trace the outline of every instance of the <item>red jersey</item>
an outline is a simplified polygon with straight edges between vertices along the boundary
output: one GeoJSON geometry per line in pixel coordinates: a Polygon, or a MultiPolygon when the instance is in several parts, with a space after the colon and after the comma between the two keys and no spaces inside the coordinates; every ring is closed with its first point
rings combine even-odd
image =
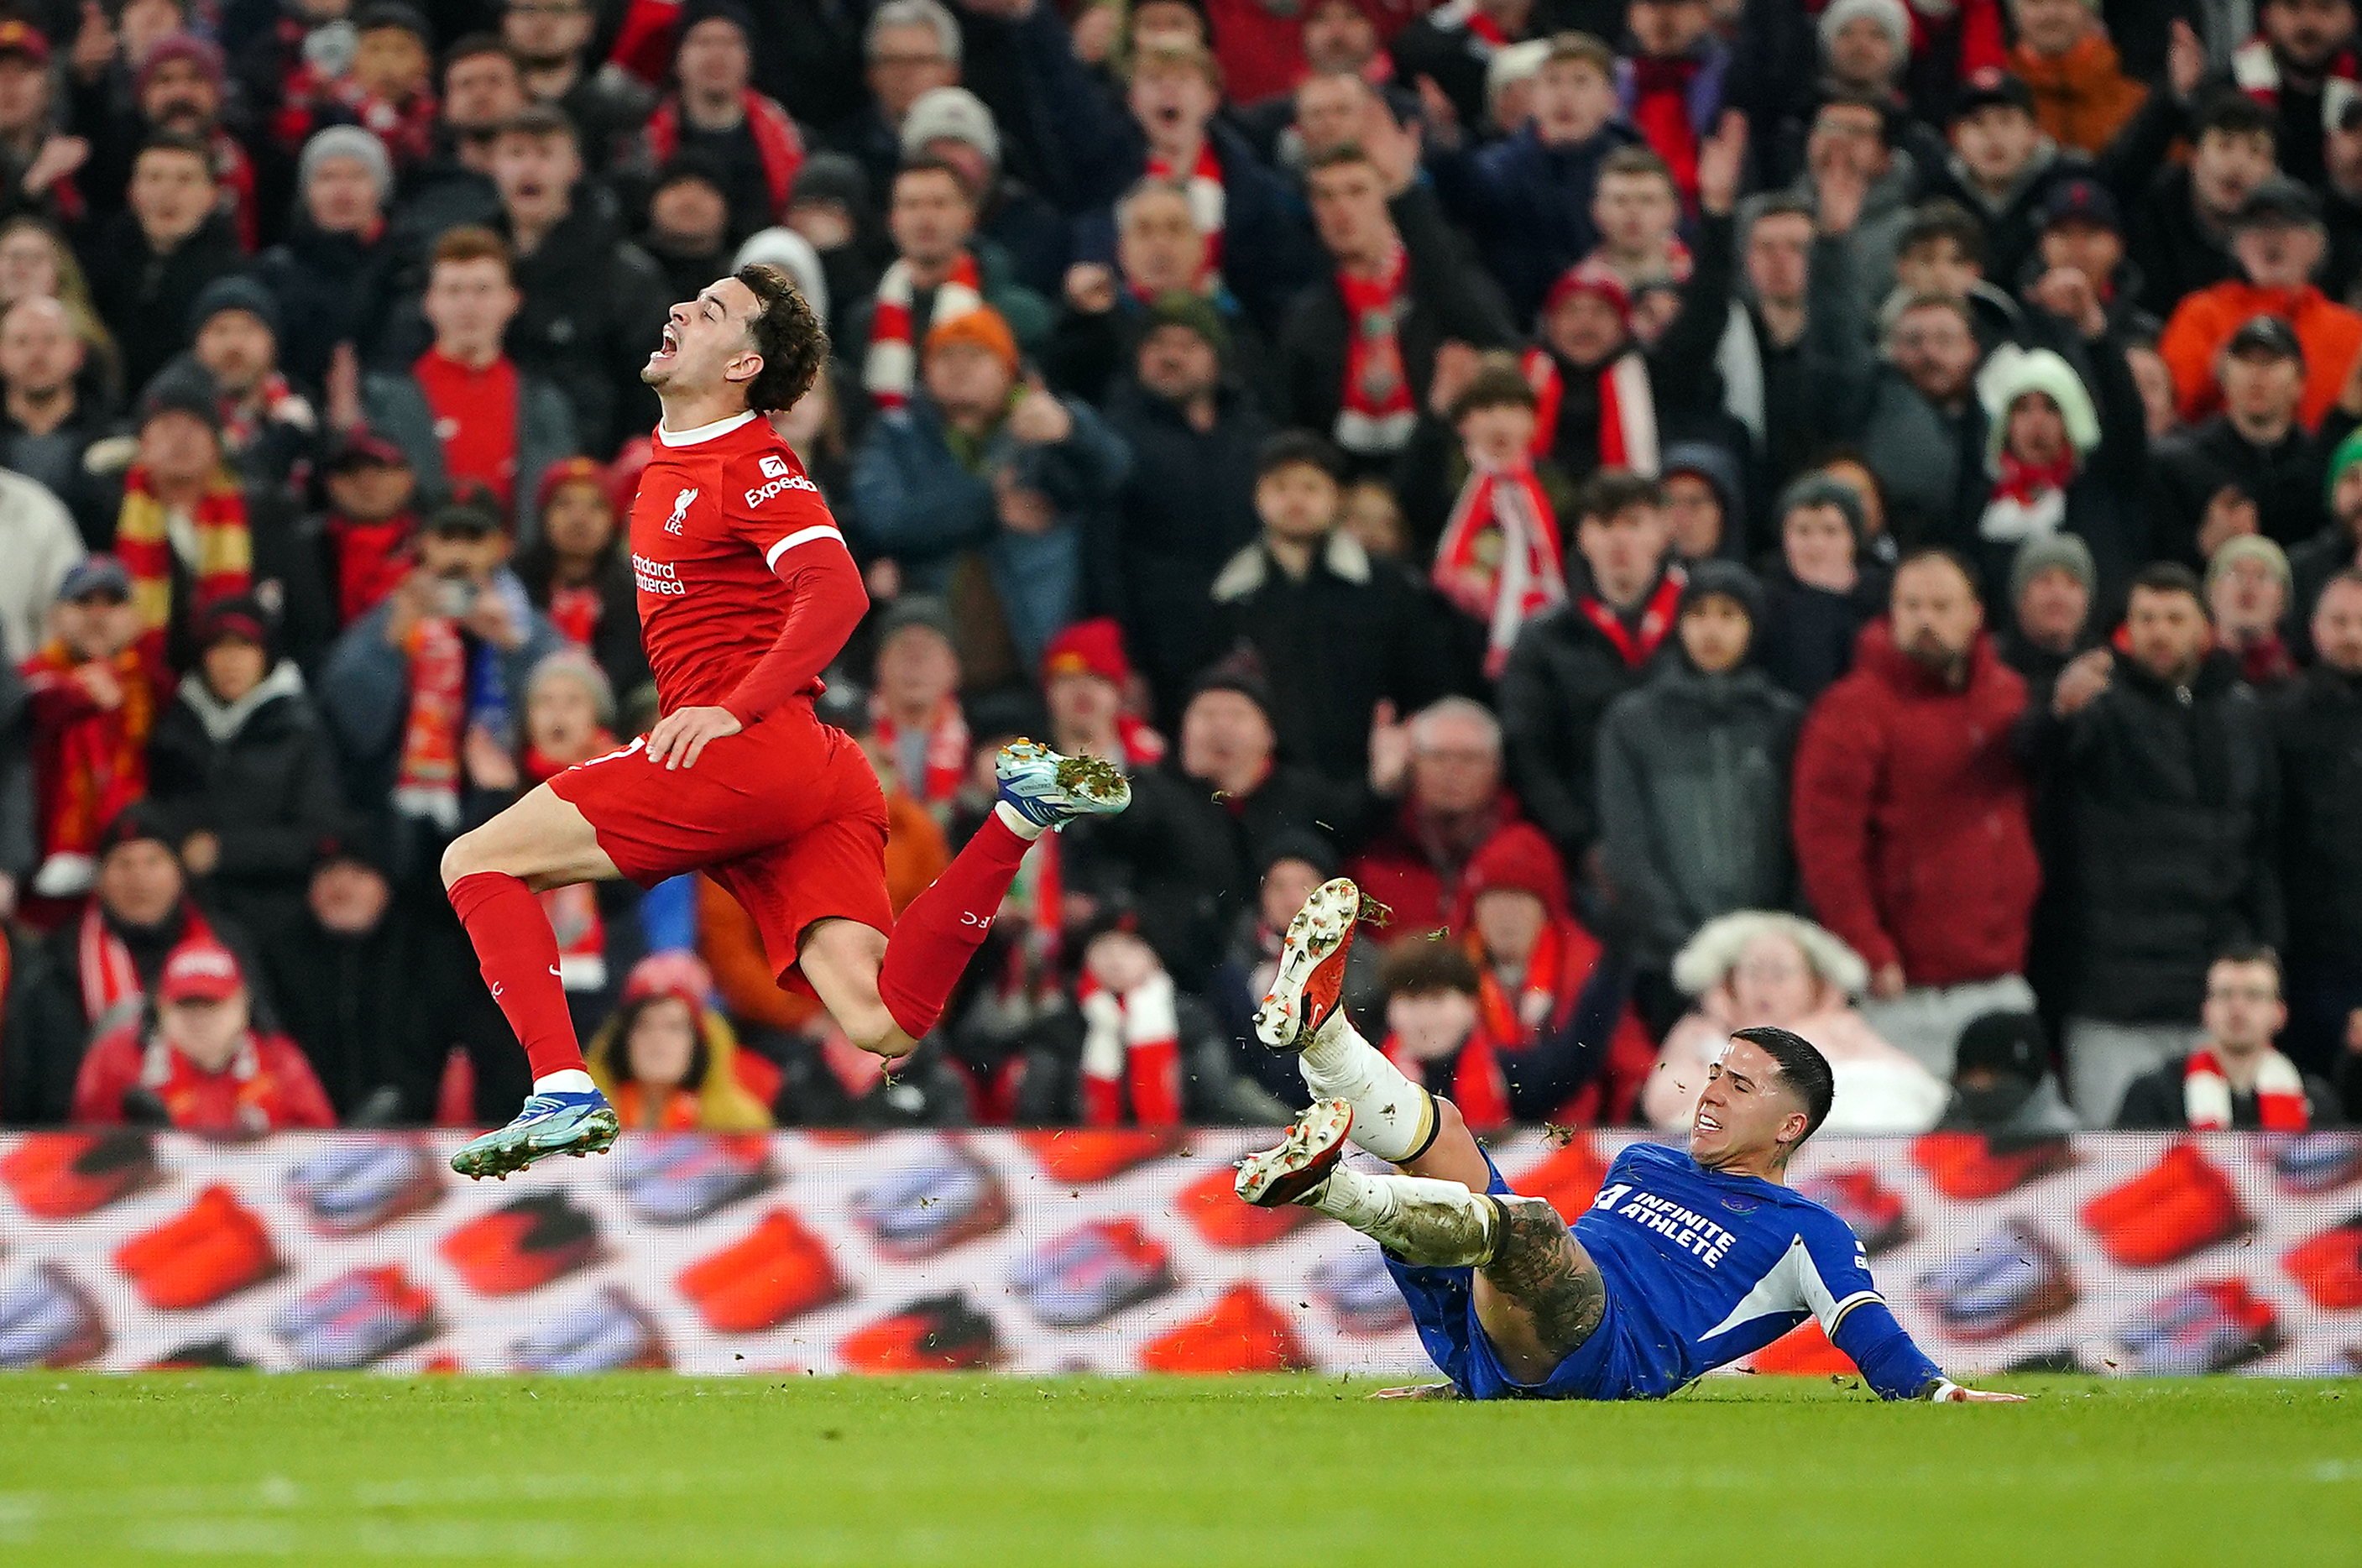
{"type": "Polygon", "coordinates": [[[630,545],[645,645],[664,713],[692,706],[723,706],[750,726],[780,702],[821,690],[820,678],[868,607],[860,577],[828,507],[794,453],[764,419],[751,412],[687,432],[657,430],[630,515],[630,545]]]}
{"type": "Polygon", "coordinates": [[[124,1122],[123,1097],[135,1087],[147,1087],[161,1099],[176,1128],[193,1132],[249,1133],[292,1128],[333,1128],[336,1116],[301,1048],[283,1037],[251,1031],[225,1071],[214,1074],[160,1041],[147,1039],[137,1024],[119,1027],[93,1043],[77,1075],[72,1118],[77,1125],[113,1125],[124,1122]]]}

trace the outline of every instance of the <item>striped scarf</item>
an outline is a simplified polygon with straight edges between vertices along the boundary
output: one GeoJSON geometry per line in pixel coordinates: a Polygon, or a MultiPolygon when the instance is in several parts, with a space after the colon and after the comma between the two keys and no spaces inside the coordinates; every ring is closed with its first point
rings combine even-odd
{"type": "Polygon", "coordinates": [[[1177,1011],[1173,980],[1160,970],[1121,996],[1103,989],[1087,972],[1077,985],[1077,1003],[1086,1026],[1080,1067],[1083,1121],[1089,1127],[1124,1125],[1127,1104],[1133,1125],[1171,1126],[1180,1122],[1182,1110],[1177,1011]]]}
{"type": "MultiPolygon", "coordinates": [[[[77,933],[77,972],[84,1014],[90,1021],[93,1039],[124,1023],[139,1011],[145,1001],[144,987],[130,948],[107,922],[95,898],[84,906],[77,933]]],[[[208,923],[193,904],[183,900],[179,913],[183,931],[172,949],[173,955],[195,946],[219,945],[208,923]]]]}
{"type": "MultiPolygon", "coordinates": [[[[945,697],[927,720],[922,771],[919,778],[901,778],[900,787],[942,818],[948,812],[966,777],[970,757],[971,735],[956,699],[945,697]]],[[[900,734],[881,699],[871,699],[874,742],[901,768],[900,734]]]]}
{"type": "Polygon", "coordinates": [[[1201,277],[1218,271],[1221,263],[1226,215],[1226,194],[1221,168],[1209,142],[1202,140],[1194,164],[1186,172],[1153,152],[1148,160],[1146,173],[1152,179],[1179,185],[1185,190],[1193,223],[1206,242],[1201,277]]]}
{"type": "MultiPolygon", "coordinates": [[[[877,287],[863,380],[876,407],[889,410],[906,405],[914,383],[917,366],[913,314],[916,288],[912,267],[906,259],[898,259],[888,269],[877,287]]],[[[947,279],[935,290],[930,324],[951,320],[977,310],[984,304],[979,270],[972,254],[963,250],[947,279]]]]}
{"type": "MultiPolygon", "coordinates": [[[[1598,373],[1599,421],[1596,466],[1622,468],[1649,478],[1658,475],[1661,459],[1653,392],[1644,359],[1636,351],[1626,351],[1598,373]]],[[[1565,386],[1554,358],[1542,348],[1529,348],[1520,363],[1537,398],[1537,416],[1532,451],[1538,460],[1554,448],[1565,386]]]]}
{"type": "MultiPolygon", "coordinates": [[[[87,857],[93,854],[104,826],[147,793],[147,745],[158,715],[156,676],[140,646],[134,646],[107,660],[124,697],[115,711],[94,710],[55,734],[52,754],[40,777],[43,860],[61,855],[87,857]]],[[[80,663],[61,641],[43,646],[22,668],[26,685],[33,691],[75,684],[74,672],[80,663]]]]}
{"type": "Polygon", "coordinates": [[[1520,628],[1534,616],[1564,602],[1568,592],[1562,568],[1561,540],[1551,507],[1530,469],[1524,466],[1510,473],[1473,468],[1440,539],[1432,576],[1436,587],[1457,607],[1487,626],[1486,676],[1498,679],[1520,628]]]}
{"type": "Polygon", "coordinates": [[[461,746],[466,711],[467,652],[456,621],[447,616],[425,616],[417,621],[405,643],[410,679],[410,697],[392,801],[402,815],[434,823],[447,832],[455,831],[460,819],[461,746]]]}
{"type": "MultiPolygon", "coordinates": [[[[2287,1056],[2268,1047],[2259,1064],[2256,1082],[2260,1127],[2266,1131],[2307,1131],[2310,1127],[2310,1111],[2301,1073],[2287,1056]]],[[[2192,1052],[2184,1067],[2183,1098],[2187,1124],[2192,1131],[2226,1131],[2233,1126],[2233,1095],[2229,1081],[2213,1050],[2202,1049],[2192,1052]]]]}
{"type": "Polygon", "coordinates": [[[193,576],[193,611],[221,599],[246,594],[251,587],[252,550],[245,499],[236,476],[226,465],[215,469],[192,515],[182,526],[155,494],[152,479],[143,464],[135,463],[125,473],[123,499],[116,526],[116,551],[133,580],[132,601],[144,630],[163,631],[172,621],[173,567],[176,557],[193,576]]]}
{"type": "Polygon", "coordinates": [[[1417,422],[1417,412],[1397,329],[1409,306],[1407,294],[1409,258],[1398,238],[1381,275],[1372,280],[1340,271],[1335,280],[1347,316],[1346,359],[1340,409],[1333,433],[1337,444],[1358,456],[1398,451],[1407,441],[1417,422]]]}

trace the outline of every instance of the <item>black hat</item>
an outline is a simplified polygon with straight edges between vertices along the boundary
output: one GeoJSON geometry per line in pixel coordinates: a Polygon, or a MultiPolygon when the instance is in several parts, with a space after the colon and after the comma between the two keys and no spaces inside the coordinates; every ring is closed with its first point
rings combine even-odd
{"type": "Polygon", "coordinates": [[[1989,107],[2008,105],[2031,116],[2034,112],[2033,98],[2025,82],[1996,68],[1987,68],[1977,72],[1955,94],[1951,118],[1954,124],[1989,107]]]}
{"type": "Polygon", "coordinates": [[[2047,1072],[2047,1045],[2040,1018],[2030,1012],[1997,1011],[1977,1016],[1963,1026],[1957,1040],[1954,1076],[1974,1070],[1984,1070],[2037,1084],[2047,1072]]]}
{"type": "Polygon", "coordinates": [[[924,627],[935,632],[947,642],[955,644],[950,606],[944,598],[929,594],[906,594],[892,601],[880,614],[877,628],[877,645],[881,650],[900,633],[913,627],[924,627]]]}
{"type": "Polygon", "coordinates": [[[495,510],[469,500],[455,500],[435,509],[425,520],[423,532],[429,535],[467,535],[478,537],[502,530],[502,521],[495,510]]]}
{"type": "Polygon", "coordinates": [[[364,425],[356,425],[336,444],[324,465],[324,472],[337,473],[363,464],[408,469],[408,458],[399,445],[364,425]]]}
{"type": "Polygon", "coordinates": [[[2256,185],[2229,219],[2231,228],[2265,226],[2318,226],[2323,222],[2319,200],[2308,187],[2283,175],[2275,174],[2256,185]]]}
{"type": "Polygon", "coordinates": [[[418,8],[401,0],[374,0],[361,8],[354,18],[355,34],[363,34],[386,28],[397,28],[410,32],[431,48],[435,31],[418,8]]]}
{"type": "Polygon", "coordinates": [[[1028,686],[1010,686],[980,694],[962,704],[968,731],[978,749],[988,743],[996,748],[1015,737],[1041,735],[1048,734],[1048,712],[1040,696],[1028,686]]]}
{"type": "Polygon", "coordinates": [[[1712,558],[1691,565],[1677,602],[1677,617],[1686,613],[1696,602],[1709,595],[1720,595],[1738,603],[1748,615],[1751,629],[1762,626],[1765,602],[1762,588],[1751,571],[1738,562],[1712,558]]]}
{"type": "Polygon", "coordinates": [[[315,846],[314,871],[339,862],[360,865],[383,876],[390,876],[390,859],[385,846],[372,834],[358,830],[358,826],[348,826],[322,835],[315,846]]]}
{"type": "Polygon", "coordinates": [[[149,801],[138,801],[125,808],[102,829],[96,846],[97,856],[102,860],[116,848],[136,842],[155,842],[162,845],[178,858],[177,840],[163,812],[149,801]]]}
{"type": "Polygon", "coordinates": [[[220,426],[220,414],[210,374],[191,360],[174,366],[159,374],[148,386],[138,404],[136,425],[142,428],[160,414],[172,412],[188,414],[218,434],[220,426]]]}
{"type": "Polygon", "coordinates": [[[2060,182],[2051,189],[2040,210],[2039,226],[2043,231],[2067,222],[2081,222],[2121,234],[2123,227],[2120,209],[2113,193],[2096,180],[2080,177],[2060,182]]]}
{"type": "Polygon", "coordinates": [[[275,340],[282,336],[282,315],[278,301],[261,283],[242,274],[232,274],[215,279],[198,293],[191,311],[187,328],[190,338],[195,337],[214,316],[225,311],[238,310],[253,315],[266,326],[275,340]]]}
{"type": "Polygon", "coordinates": [[[1167,326],[1178,326],[1197,333],[1212,348],[1219,361],[1228,362],[1232,339],[1217,306],[1201,294],[1173,290],[1157,296],[1149,305],[1143,335],[1167,326]]]}
{"type": "Polygon", "coordinates": [[[196,613],[193,624],[193,640],[196,647],[204,651],[226,638],[237,637],[262,648],[268,656],[276,655],[273,619],[262,603],[251,595],[237,595],[214,601],[196,613]]]}
{"type": "Polygon", "coordinates": [[[789,206],[814,202],[835,202],[855,215],[867,211],[870,199],[869,179],[862,165],[848,155],[828,151],[811,153],[801,164],[790,191],[789,206]]]}
{"type": "Polygon", "coordinates": [[[1275,834],[1262,845],[1257,858],[1258,879],[1266,878],[1275,867],[1284,861],[1300,861],[1312,867],[1325,881],[1341,874],[1341,861],[1334,844],[1323,834],[1301,829],[1290,829],[1275,834]]]}
{"type": "Polygon", "coordinates": [[[701,149],[679,149],[661,166],[651,189],[652,195],[683,181],[697,181],[707,184],[727,198],[730,189],[727,171],[718,157],[701,149]]]}
{"type": "Polygon", "coordinates": [[[1830,507],[1837,509],[1849,524],[1858,553],[1866,543],[1867,521],[1860,494],[1854,488],[1816,470],[1794,480],[1781,494],[1777,502],[1775,525],[1783,530],[1788,513],[1799,509],[1830,507]]]}
{"type": "Polygon", "coordinates": [[[2259,314],[2250,317],[2237,328],[2229,340],[2224,351],[2234,356],[2258,354],[2303,361],[2304,356],[2302,346],[2292,326],[2281,316],[2259,314]]]}
{"type": "Polygon", "coordinates": [[[1274,723],[1274,697],[1258,657],[1250,651],[1242,651],[1223,659],[1202,673],[1190,688],[1190,701],[1211,691],[1230,691],[1244,696],[1261,710],[1267,723],[1274,723]]]}

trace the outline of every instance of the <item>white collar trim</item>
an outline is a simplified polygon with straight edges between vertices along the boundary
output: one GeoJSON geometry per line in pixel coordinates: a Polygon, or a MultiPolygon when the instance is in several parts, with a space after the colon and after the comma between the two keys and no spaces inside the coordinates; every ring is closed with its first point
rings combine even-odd
{"type": "Polygon", "coordinates": [[[757,417],[754,411],[746,410],[738,414],[685,431],[669,431],[660,421],[656,430],[656,439],[663,446],[675,447],[699,445],[727,435],[742,427],[757,417]]]}

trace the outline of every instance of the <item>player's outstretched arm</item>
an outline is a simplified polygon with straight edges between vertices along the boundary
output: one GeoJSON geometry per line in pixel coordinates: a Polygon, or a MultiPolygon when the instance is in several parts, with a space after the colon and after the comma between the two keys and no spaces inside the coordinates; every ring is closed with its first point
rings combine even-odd
{"type": "Polygon", "coordinates": [[[1818,1316],[1831,1342],[1855,1363],[1871,1386],[1886,1400],[1926,1399],[1940,1403],[2023,1402],[2023,1396],[1972,1390],[1953,1383],[1908,1335],[1877,1290],[1860,1242],[1843,1222],[1824,1212],[1805,1232],[1808,1272],[1819,1290],[1806,1289],[1805,1305],[1818,1316]]]}

